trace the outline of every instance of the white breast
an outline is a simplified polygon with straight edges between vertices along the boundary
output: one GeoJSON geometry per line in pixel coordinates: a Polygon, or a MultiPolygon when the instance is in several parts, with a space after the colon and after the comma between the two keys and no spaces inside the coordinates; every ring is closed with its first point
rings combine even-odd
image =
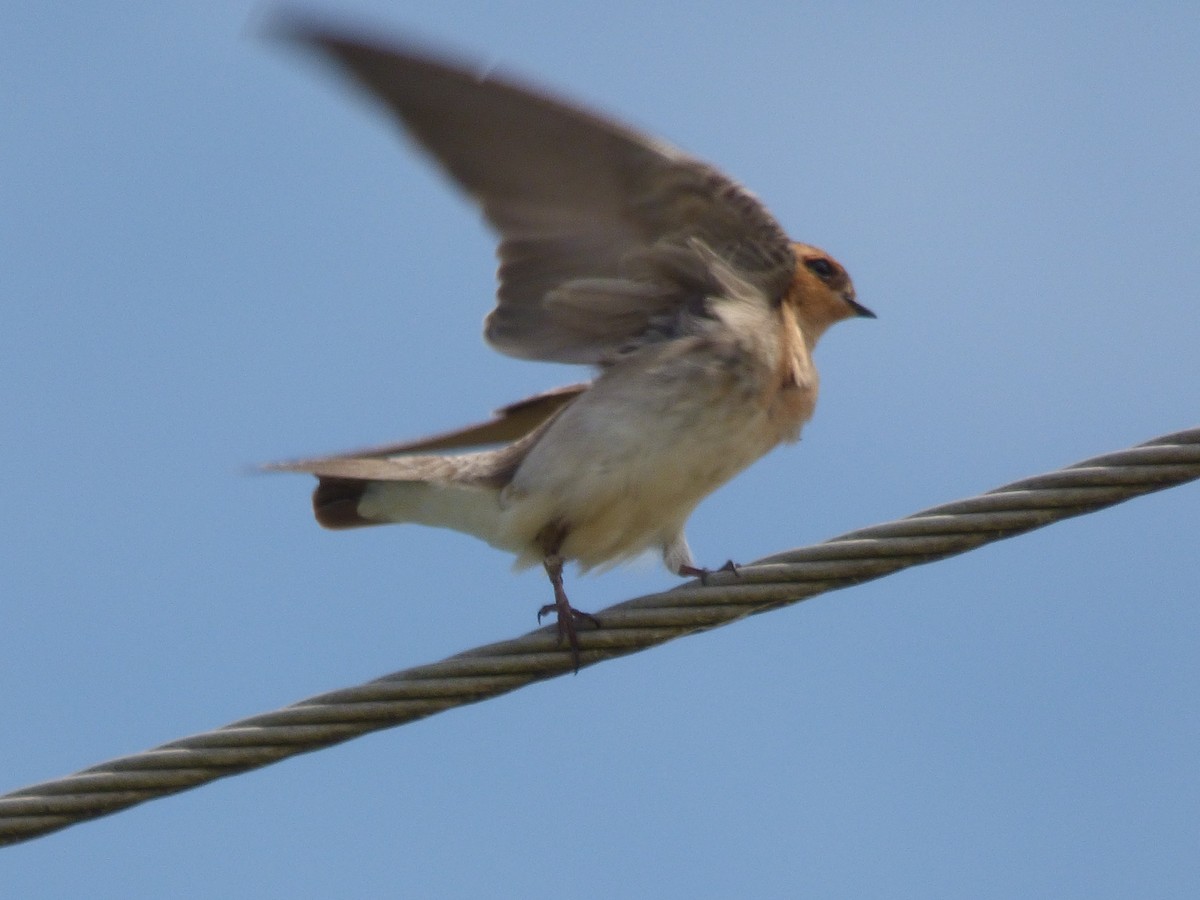
{"type": "Polygon", "coordinates": [[[681,533],[684,522],[700,500],[784,439],[796,436],[797,424],[774,421],[768,395],[774,360],[746,352],[745,346],[699,339],[674,341],[605,372],[588,392],[564,411],[530,453],[501,497],[503,529],[513,544],[526,543],[519,565],[540,561],[542,550],[532,544],[534,535],[549,522],[564,524],[567,537],[559,553],[586,568],[622,560],[674,541],[681,533]]]}

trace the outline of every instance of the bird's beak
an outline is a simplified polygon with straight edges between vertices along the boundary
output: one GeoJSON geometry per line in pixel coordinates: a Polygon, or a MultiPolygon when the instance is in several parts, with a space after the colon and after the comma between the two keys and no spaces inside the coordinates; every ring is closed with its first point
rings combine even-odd
{"type": "Polygon", "coordinates": [[[856,300],[853,293],[848,293],[843,296],[846,302],[858,317],[877,318],[876,314],[868,308],[863,305],[856,300]]]}

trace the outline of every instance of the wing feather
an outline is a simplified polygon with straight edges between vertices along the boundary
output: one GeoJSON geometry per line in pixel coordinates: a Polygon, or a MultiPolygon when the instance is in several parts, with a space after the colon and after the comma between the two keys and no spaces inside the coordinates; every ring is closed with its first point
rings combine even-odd
{"type": "Polygon", "coordinates": [[[657,255],[697,254],[696,264],[704,265],[703,246],[762,292],[765,302],[783,296],[796,264],[783,229],[755,197],[715,169],[630,128],[493,73],[449,61],[405,45],[319,25],[291,23],[281,30],[287,37],[325,53],[390,110],[408,132],[477,203],[500,236],[498,305],[487,318],[485,336],[497,349],[517,357],[594,364],[644,332],[666,310],[695,304],[696,280],[672,280],[673,266],[646,266],[657,255]],[[609,284],[623,312],[607,316],[594,291],[603,282],[609,284]],[[555,302],[582,291],[591,295],[589,302],[555,302]],[[630,298],[644,298],[644,309],[629,303],[630,298]]]}
{"type": "Polygon", "coordinates": [[[332,477],[379,480],[420,480],[445,476],[445,472],[425,460],[438,457],[405,459],[406,455],[446,450],[467,450],[515,442],[530,436],[590,386],[586,382],[553,389],[498,409],[488,421],[413,441],[372,447],[340,454],[272,463],[263,467],[269,471],[296,471],[332,477]]]}

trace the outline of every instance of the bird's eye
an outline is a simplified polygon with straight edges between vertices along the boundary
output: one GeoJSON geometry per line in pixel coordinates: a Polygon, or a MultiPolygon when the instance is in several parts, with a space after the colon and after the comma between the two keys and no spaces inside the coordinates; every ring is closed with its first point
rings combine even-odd
{"type": "Polygon", "coordinates": [[[827,279],[834,274],[834,269],[829,259],[819,257],[805,260],[805,266],[811,271],[823,279],[827,279]]]}

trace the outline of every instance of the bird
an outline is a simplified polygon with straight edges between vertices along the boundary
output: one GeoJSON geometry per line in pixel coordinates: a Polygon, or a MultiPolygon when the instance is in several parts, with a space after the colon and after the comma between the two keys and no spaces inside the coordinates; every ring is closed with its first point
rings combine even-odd
{"type": "Polygon", "coordinates": [[[564,587],[564,565],[575,562],[582,574],[658,550],[667,569],[684,577],[710,574],[695,564],[684,533],[685,522],[702,499],[780,443],[795,442],[814,411],[819,387],[812,350],[829,326],[852,317],[876,317],[857,298],[848,271],[823,249],[793,241],[757,197],[714,167],[652,136],[508,76],[400,40],[326,23],[291,21],[276,29],[278,36],[324,59],[384,108],[403,132],[475,203],[499,238],[496,303],[483,324],[486,343],[513,358],[590,365],[594,377],[501,408],[486,422],[423,439],[334,455],[269,464],[271,470],[309,473],[319,480],[312,499],[316,521],[330,530],[409,522],[465,532],[515,556],[515,568],[543,566],[555,598],[537,612],[556,615],[558,645],[566,644],[577,672],[582,658],[578,626],[603,627],[600,619],[572,607],[564,587]]]}

